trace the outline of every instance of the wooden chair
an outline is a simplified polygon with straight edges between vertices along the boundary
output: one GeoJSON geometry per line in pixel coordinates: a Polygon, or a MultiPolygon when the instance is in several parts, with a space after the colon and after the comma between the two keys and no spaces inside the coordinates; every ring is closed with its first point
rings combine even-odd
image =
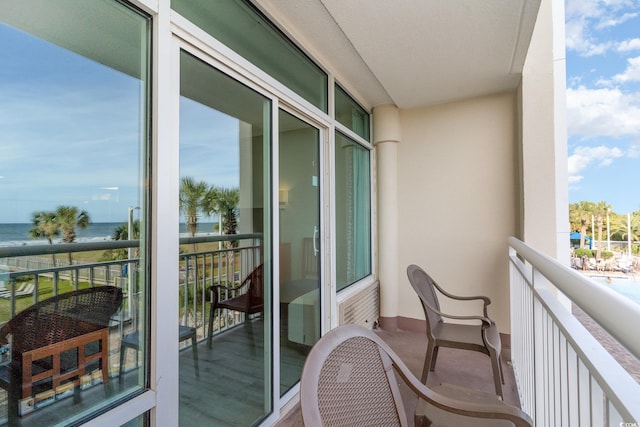
{"type": "Polygon", "coordinates": [[[440,393],[437,388],[431,389],[418,381],[391,348],[373,332],[356,325],[345,325],[329,332],[316,343],[306,359],[301,378],[300,394],[302,414],[305,426],[407,426],[408,422],[399,387],[400,378],[420,399],[419,407],[425,407],[427,411],[416,418],[416,426],[436,420],[437,426],[505,426],[530,427],[532,422],[528,415],[520,410],[501,401],[496,395],[476,392],[472,395],[466,394],[463,388],[447,388],[447,392],[455,392],[448,395],[440,393]]]}
{"type": "Polygon", "coordinates": [[[423,269],[415,265],[410,265],[407,269],[407,274],[410,282],[420,299],[423,307],[426,321],[426,332],[428,340],[428,346],[421,381],[426,384],[429,372],[434,370],[438,354],[439,347],[456,348],[481,352],[488,355],[491,360],[496,394],[503,398],[502,386],[504,379],[501,364],[501,341],[497,327],[493,321],[488,317],[487,308],[491,301],[487,296],[456,296],[447,292],[436,283],[423,269]],[[461,316],[450,315],[441,312],[436,289],[443,295],[449,298],[462,301],[483,300],[483,315],[461,316]],[[477,325],[444,322],[443,318],[455,320],[472,320],[479,321],[477,325]]]}
{"type": "Polygon", "coordinates": [[[245,313],[245,322],[249,321],[248,315],[263,312],[264,308],[264,278],[263,264],[260,264],[243,280],[241,284],[235,287],[228,287],[220,285],[214,285],[210,287],[212,298],[210,306],[208,325],[208,335],[207,342],[208,348],[211,348],[213,335],[213,322],[216,309],[226,309],[245,313]],[[226,297],[220,301],[220,293],[226,297]]]}

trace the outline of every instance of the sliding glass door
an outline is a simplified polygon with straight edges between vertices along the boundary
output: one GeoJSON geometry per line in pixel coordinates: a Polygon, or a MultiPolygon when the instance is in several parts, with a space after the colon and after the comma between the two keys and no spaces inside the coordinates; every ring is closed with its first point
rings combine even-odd
{"type": "Polygon", "coordinates": [[[320,285],[321,281],[320,196],[320,130],[286,112],[279,110],[279,181],[280,277],[280,391],[282,395],[299,381],[306,354],[312,345],[319,339],[321,331],[320,285]]]}
{"type": "Polygon", "coordinates": [[[182,52],[180,66],[180,216],[181,225],[179,262],[180,273],[176,291],[178,297],[180,330],[180,425],[252,425],[269,414],[273,409],[272,388],[272,337],[270,240],[270,198],[271,100],[235,80],[190,54],[182,52]]]}

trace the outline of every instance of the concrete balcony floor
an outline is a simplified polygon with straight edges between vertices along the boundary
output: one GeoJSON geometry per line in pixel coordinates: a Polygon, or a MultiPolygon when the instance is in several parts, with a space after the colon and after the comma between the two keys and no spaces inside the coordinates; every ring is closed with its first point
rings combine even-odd
{"type": "MultiPolygon", "coordinates": [[[[429,374],[428,385],[434,386],[443,383],[459,385],[489,393],[495,393],[491,366],[489,357],[481,353],[472,351],[442,348],[439,353],[435,370],[429,374]]],[[[421,374],[427,346],[426,334],[404,331],[396,331],[376,330],[377,334],[393,349],[415,375],[419,378],[421,374]]],[[[510,351],[502,349],[502,366],[505,378],[505,384],[503,385],[504,401],[516,407],[520,407],[513,371],[510,364],[510,351]]],[[[303,424],[299,403],[277,423],[277,427],[296,427],[305,425],[303,424]]],[[[417,398],[409,388],[401,384],[401,391],[409,422],[412,426],[417,398]]]]}

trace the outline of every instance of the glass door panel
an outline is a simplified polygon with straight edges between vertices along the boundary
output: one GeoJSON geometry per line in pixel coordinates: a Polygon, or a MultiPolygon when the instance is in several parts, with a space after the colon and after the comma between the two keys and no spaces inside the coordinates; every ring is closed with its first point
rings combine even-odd
{"type": "Polygon", "coordinates": [[[271,246],[269,235],[271,101],[193,56],[182,51],[180,81],[180,198],[181,230],[179,264],[180,274],[177,292],[180,315],[180,425],[253,425],[272,411],[271,341],[270,258],[264,251],[271,246]],[[246,309],[245,299],[251,301],[250,310],[246,309]]]}
{"type": "Polygon", "coordinates": [[[320,133],[318,129],[283,111],[279,111],[279,187],[280,230],[280,390],[282,395],[299,381],[302,368],[309,349],[319,339],[321,330],[320,289],[321,278],[320,257],[320,133]]]}

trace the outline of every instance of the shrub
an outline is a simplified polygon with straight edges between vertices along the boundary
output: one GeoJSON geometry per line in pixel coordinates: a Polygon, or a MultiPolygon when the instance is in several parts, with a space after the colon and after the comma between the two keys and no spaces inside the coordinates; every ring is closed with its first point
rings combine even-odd
{"type": "Polygon", "coordinates": [[[594,256],[594,254],[592,250],[588,248],[577,248],[579,249],[575,249],[574,253],[576,257],[581,258],[586,255],[586,256],[590,258],[594,256]]]}
{"type": "Polygon", "coordinates": [[[610,251],[602,251],[601,254],[602,258],[606,260],[612,258],[614,256],[614,252],[610,251]]]}

